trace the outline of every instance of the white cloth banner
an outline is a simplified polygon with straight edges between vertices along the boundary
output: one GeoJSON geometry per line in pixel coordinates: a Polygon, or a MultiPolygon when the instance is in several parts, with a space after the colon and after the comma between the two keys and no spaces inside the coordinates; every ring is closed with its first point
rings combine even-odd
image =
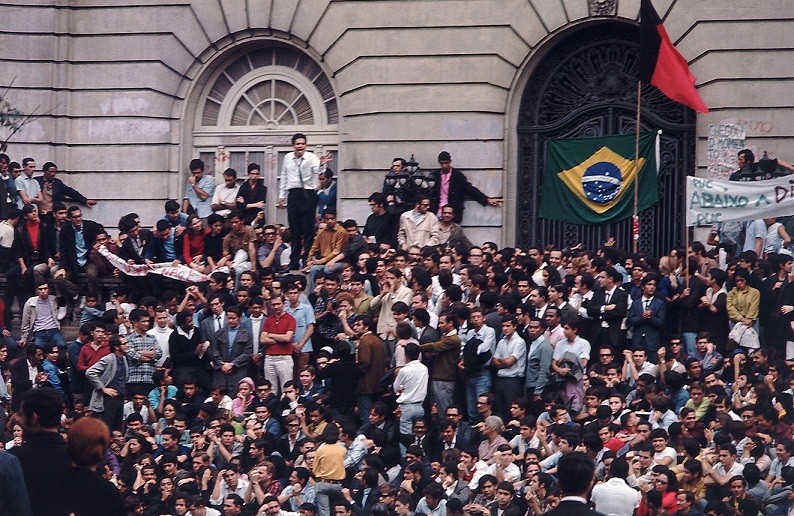
{"type": "Polygon", "coordinates": [[[125,274],[132,276],[145,276],[148,274],[156,274],[189,283],[197,283],[209,281],[210,277],[197,271],[185,265],[179,265],[175,266],[170,263],[158,263],[149,265],[143,264],[130,264],[126,262],[121,258],[107,250],[106,246],[100,246],[98,250],[100,254],[104,257],[115,267],[125,274]]]}
{"type": "Polygon", "coordinates": [[[790,175],[763,181],[731,181],[692,177],[687,177],[686,196],[686,226],[697,226],[710,225],[721,222],[731,222],[794,215],[794,176],[790,175]]]}

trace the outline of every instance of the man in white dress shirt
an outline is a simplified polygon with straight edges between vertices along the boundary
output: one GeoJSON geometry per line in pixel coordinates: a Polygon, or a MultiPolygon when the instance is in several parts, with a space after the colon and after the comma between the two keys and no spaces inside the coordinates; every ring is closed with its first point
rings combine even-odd
{"type": "Polygon", "coordinates": [[[305,259],[308,252],[312,245],[315,233],[315,219],[317,204],[317,189],[319,182],[319,174],[325,172],[326,164],[332,159],[330,152],[319,159],[314,153],[306,151],[307,139],[304,134],[296,133],[292,138],[293,152],[287,154],[284,159],[280,177],[278,207],[283,209],[286,205],[291,238],[291,251],[289,270],[299,270],[301,258],[305,259]]]}

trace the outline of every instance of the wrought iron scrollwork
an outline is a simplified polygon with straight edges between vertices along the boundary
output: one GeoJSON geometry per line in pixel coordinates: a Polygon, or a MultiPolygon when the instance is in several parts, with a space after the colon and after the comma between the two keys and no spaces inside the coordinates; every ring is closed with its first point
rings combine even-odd
{"type": "MultiPolygon", "coordinates": [[[[545,139],[557,137],[592,137],[616,134],[633,134],[635,125],[637,66],[638,68],[638,27],[622,22],[599,22],[569,36],[555,47],[536,67],[523,94],[517,129],[519,141],[519,166],[516,241],[521,246],[552,243],[565,246],[582,242],[589,248],[595,248],[609,236],[615,236],[622,247],[631,248],[631,220],[603,226],[582,226],[540,219],[537,215],[545,162],[545,139]]],[[[656,255],[666,253],[683,240],[683,195],[686,175],[694,173],[695,118],[692,111],[668,99],[655,88],[645,85],[642,90],[641,130],[646,131],[662,130],[660,169],[660,203],[641,214],[640,251],[656,255]]],[[[611,3],[592,0],[590,6],[611,3]]]]}

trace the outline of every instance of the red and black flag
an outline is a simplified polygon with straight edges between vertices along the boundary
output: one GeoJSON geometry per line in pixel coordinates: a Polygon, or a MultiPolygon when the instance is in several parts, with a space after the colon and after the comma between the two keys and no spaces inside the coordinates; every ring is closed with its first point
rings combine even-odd
{"type": "Polygon", "coordinates": [[[687,62],[676,49],[672,43],[659,17],[650,0],[642,0],[641,6],[640,63],[639,78],[642,82],[656,86],[662,93],[672,100],[685,105],[701,113],[708,113],[708,109],[700,97],[695,87],[695,78],[689,69],[687,62]]]}

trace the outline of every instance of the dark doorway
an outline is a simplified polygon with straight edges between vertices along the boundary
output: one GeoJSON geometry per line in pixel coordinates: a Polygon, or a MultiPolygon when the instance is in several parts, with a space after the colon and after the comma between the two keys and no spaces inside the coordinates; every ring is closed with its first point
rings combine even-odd
{"type": "MultiPolygon", "coordinates": [[[[522,97],[517,129],[519,170],[518,174],[516,243],[520,246],[553,244],[562,247],[583,243],[586,249],[595,249],[612,235],[620,248],[631,249],[631,220],[597,226],[584,226],[542,219],[537,216],[545,162],[545,139],[556,137],[592,137],[635,133],[639,28],[630,24],[611,21],[593,23],[569,36],[550,51],[534,70],[522,97]]],[[[686,175],[694,174],[695,152],[695,115],[693,111],[666,98],[653,86],[644,86],[642,90],[641,131],[662,130],[660,166],[660,203],[640,214],[641,229],[639,251],[656,256],[667,254],[672,247],[683,244],[683,198],[686,175]]]]}

